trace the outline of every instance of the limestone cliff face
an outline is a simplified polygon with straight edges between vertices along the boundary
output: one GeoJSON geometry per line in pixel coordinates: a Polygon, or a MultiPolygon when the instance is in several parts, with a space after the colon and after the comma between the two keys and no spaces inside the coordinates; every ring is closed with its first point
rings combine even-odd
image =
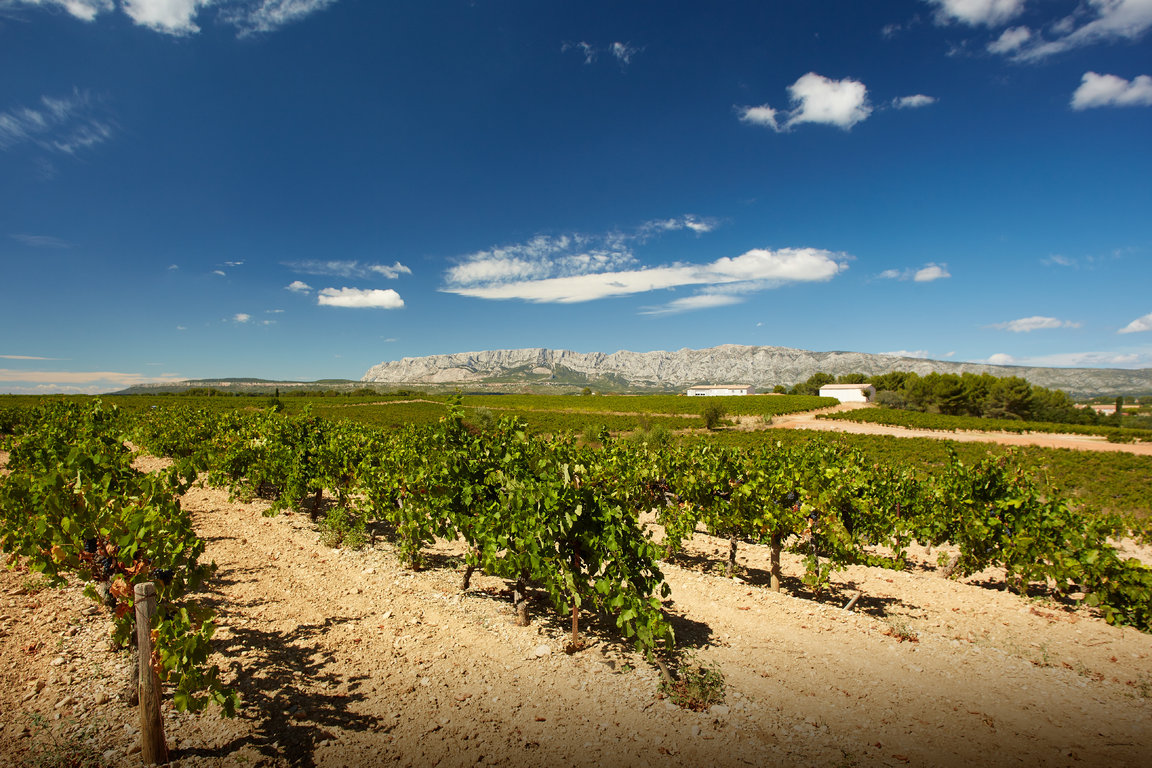
{"type": "Polygon", "coordinates": [[[873,375],[895,370],[912,371],[924,375],[934,371],[942,373],[987,372],[997,376],[1019,376],[1037,385],[1077,394],[1107,394],[1152,391],[1152,370],[1040,368],[929,360],[843,351],[817,352],[781,347],[724,345],[707,349],[645,352],[583,353],[543,348],[465,352],[384,362],[371,368],[361,380],[397,384],[426,384],[479,383],[492,380],[511,381],[540,381],[555,377],[570,382],[612,379],[636,388],[678,388],[698,384],[749,383],[763,391],[779,384],[790,386],[820,371],[836,375],[856,372],[873,375]]]}

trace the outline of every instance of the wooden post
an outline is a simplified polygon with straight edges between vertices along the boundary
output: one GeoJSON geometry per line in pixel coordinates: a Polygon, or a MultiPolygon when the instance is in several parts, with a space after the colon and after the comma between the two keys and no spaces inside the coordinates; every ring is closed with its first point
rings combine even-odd
{"type": "MultiPolygon", "coordinates": [[[[572,626],[571,643],[574,650],[579,644],[578,613],[579,613],[578,600],[578,595],[574,593],[572,607],[572,626]]],[[[574,579],[578,579],[580,574],[580,561],[579,548],[573,554],[573,565],[574,579]]]]}
{"type": "Polygon", "coordinates": [[[729,577],[734,576],[736,564],[737,542],[737,536],[731,535],[729,542],[729,547],[727,567],[727,576],[729,577]]]}
{"type": "Polygon", "coordinates": [[[135,584],[134,590],[139,672],[139,705],[141,740],[141,754],[144,765],[167,764],[169,760],[164,734],[160,708],[161,691],[158,679],[152,665],[151,619],[156,609],[156,590],[153,582],[135,584]]]}
{"type": "Polygon", "coordinates": [[[770,589],[779,593],[781,587],[780,583],[781,577],[781,535],[775,532],[771,537],[770,572],[770,589]]]}
{"type": "Polygon", "coordinates": [[[519,626],[529,626],[530,623],[527,599],[527,580],[523,574],[515,582],[513,597],[513,603],[516,615],[516,619],[515,623],[519,626]]]}

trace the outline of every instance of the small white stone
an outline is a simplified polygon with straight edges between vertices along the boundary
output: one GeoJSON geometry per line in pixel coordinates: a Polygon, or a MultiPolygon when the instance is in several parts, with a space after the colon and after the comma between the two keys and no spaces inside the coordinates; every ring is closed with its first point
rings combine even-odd
{"type": "Polygon", "coordinates": [[[533,649],[532,654],[534,657],[539,658],[550,655],[553,652],[550,646],[541,644],[537,646],[533,649]]]}

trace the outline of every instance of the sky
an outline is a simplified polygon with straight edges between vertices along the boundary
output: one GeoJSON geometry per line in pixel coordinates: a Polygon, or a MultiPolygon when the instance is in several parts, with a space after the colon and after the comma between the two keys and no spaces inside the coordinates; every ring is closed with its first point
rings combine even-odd
{"type": "Polygon", "coordinates": [[[534,347],[605,353],[747,344],[1027,365],[1152,368],[1152,0],[811,0],[709,3],[650,0],[0,0],[0,393],[97,392],[185,378],[357,379],[378,362],[439,353],[534,347]]]}

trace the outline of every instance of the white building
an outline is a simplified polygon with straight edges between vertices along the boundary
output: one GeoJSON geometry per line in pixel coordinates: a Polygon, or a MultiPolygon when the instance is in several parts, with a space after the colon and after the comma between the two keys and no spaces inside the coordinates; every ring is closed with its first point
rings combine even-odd
{"type": "Polygon", "coordinates": [[[827,384],[820,388],[819,393],[820,397],[830,397],[835,398],[841,402],[872,402],[876,393],[875,387],[870,384],[827,384]]]}
{"type": "Polygon", "coordinates": [[[733,396],[750,395],[755,394],[753,385],[737,384],[735,385],[705,385],[690,387],[686,393],[689,396],[733,396]]]}

